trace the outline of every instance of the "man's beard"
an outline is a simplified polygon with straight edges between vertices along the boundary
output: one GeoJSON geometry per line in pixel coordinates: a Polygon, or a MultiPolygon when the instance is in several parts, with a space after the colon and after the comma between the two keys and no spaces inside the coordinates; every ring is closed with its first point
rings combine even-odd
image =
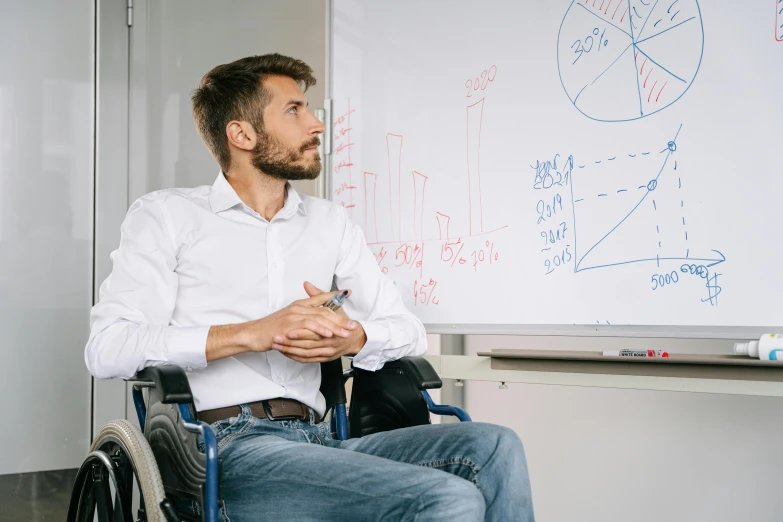
{"type": "Polygon", "coordinates": [[[252,163],[257,169],[266,174],[273,177],[286,180],[312,180],[318,177],[321,170],[321,163],[320,156],[316,154],[312,162],[306,163],[301,163],[305,158],[305,150],[320,145],[320,141],[317,137],[305,143],[297,150],[287,147],[275,138],[263,133],[258,133],[259,140],[255,148],[252,163]]]}

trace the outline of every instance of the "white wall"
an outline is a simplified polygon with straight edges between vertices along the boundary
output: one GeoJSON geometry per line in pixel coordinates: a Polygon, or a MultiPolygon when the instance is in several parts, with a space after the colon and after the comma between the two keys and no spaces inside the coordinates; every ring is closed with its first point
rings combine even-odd
{"type": "MultiPolygon", "coordinates": [[[[761,521],[778,522],[783,519],[783,453],[777,450],[783,440],[783,399],[776,398],[518,384],[510,383],[507,390],[498,390],[498,383],[468,382],[466,386],[466,407],[475,421],[495,422],[515,429],[525,444],[534,497],[535,514],[538,522],[659,522],[666,521],[713,522],[761,521]]],[[[731,341],[658,339],[567,338],[466,336],[466,355],[498,348],[574,349],[599,350],[631,346],[664,349],[674,352],[731,352],[731,341]]]]}

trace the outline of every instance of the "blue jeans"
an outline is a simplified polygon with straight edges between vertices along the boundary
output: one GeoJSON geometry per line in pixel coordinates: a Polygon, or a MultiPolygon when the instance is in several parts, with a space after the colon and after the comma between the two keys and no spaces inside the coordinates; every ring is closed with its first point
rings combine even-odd
{"type": "Polygon", "coordinates": [[[311,411],[311,421],[272,421],[254,417],[244,404],[240,416],[214,423],[222,466],[220,479],[224,502],[223,519],[233,522],[266,520],[325,521],[407,520],[414,521],[534,521],[530,484],[522,443],[513,430],[495,425],[475,422],[418,426],[342,441],[331,438],[328,422],[315,423],[311,411]]]}

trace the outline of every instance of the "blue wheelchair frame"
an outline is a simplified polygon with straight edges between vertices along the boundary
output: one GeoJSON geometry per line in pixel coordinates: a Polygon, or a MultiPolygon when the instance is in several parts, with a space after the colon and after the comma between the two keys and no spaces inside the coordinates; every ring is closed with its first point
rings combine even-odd
{"type": "MultiPolygon", "coordinates": [[[[177,403],[178,410],[184,422],[183,426],[190,432],[201,435],[205,444],[206,467],[206,479],[204,487],[205,506],[203,506],[203,519],[207,522],[218,522],[219,518],[218,490],[219,486],[218,459],[218,448],[215,433],[209,424],[194,419],[189,404],[183,403],[177,403]]],[[[429,412],[434,414],[454,416],[464,423],[472,420],[465,410],[455,406],[439,405],[434,402],[425,388],[420,391],[427,405],[429,412]]],[[[345,440],[349,439],[346,403],[334,404],[331,420],[331,431],[336,434],[338,440],[345,440]]],[[[132,391],[133,399],[142,432],[144,433],[147,410],[144,400],[141,386],[134,385],[132,391]]],[[[354,375],[354,369],[348,369],[343,374],[343,384],[354,375]]]]}

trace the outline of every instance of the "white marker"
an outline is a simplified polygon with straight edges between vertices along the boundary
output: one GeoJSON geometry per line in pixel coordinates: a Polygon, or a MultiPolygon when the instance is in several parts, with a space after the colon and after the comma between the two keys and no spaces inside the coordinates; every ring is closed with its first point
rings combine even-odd
{"type": "Polygon", "coordinates": [[[619,351],[613,350],[603,351],[603,355],[606,356],[632,357],[649,358],[668,358],[669,356],[668,352],[660,350],[644,350],[624,349],[619,351]]]}

